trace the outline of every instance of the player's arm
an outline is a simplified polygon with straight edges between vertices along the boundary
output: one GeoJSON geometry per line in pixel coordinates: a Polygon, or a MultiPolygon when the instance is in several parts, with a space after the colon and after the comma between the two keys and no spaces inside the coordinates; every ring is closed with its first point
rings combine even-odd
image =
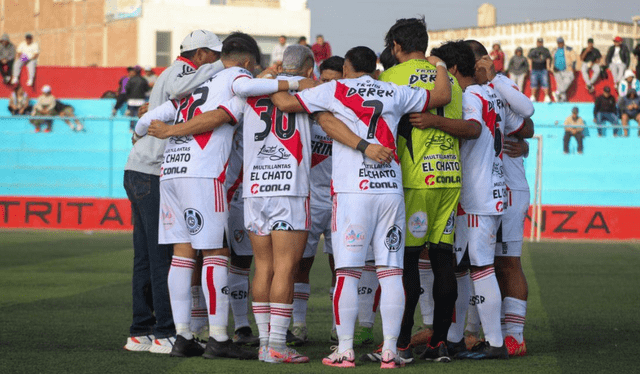
{"type": "Polygon", "coordinates": [[[379,144],[371,144],[354,133],[344,123],[329,112],[318,112],[314,114],[316,120],[327,134],[334,140],[351,148],[360,151],[366,156],[371,159],[382,164],[391,162],[394,157],[394,151],[379,144]]]}
{"type": "Polygon", "coordinates": [[[451,84],[448,75],[448,71],[446,65],[441,59],[435,56],[429,56],[427,59],[428,62],[436,66],[436,78],[433,89],[429,91],[429,99],[427,105],[427,109],[430,109],[444,106],[450,103],[452,98],[451,84]]]}
{"type": "Polygon", "coordinates": [[[432,128],[440,130],[461,139],[475,139],[479,137],[481,132],[481,126],[478,122],[461,119],[451,119],[426,112],[424,113],[412,113],[409,115],[409,119],[412,125],[417,128],[422,129],[432,128]]]}
{"type": "Polygon", "coordinates": [[[268,95],[278,92],[287,91],[296,91],[299,89],[303,89],[309,86],[308,79],[299,80],[279,80],[260,78],[256,78],[254,79],[249,76],[241,76],[232,82],[232,89],[235,94],[242,97],[246,97],[268,95]]]}
{"type": "Polygon", "coordinates": [[[186,74],[182,73],[167,80],[167,91],[169,94],[169,98],[173,100],[183,98],[187,96],[206,81],[216,74],[224,69],[224,66],[221,61],[215,61],[217,62],[202,65],[192,73],[186,74]]]}
{"type": "Polygon", "coordinates": [[[518,90],[517,88],[507,83],[506,79],[502,79],[496,75],[497,76],[488,78],[495,88],[507,102],[513,111],[521,116],[526,118],[531,117],[534,113],[534,108],[533,104],[529,98],[518,90]]]}
{"type": "Polygon", "coordinates": [[[168,121],[175,119],[176,111],[177,111],[174,101],[168,101],[163,104],[157,107],[143,115],[137,122],[135,128],[133,137],[135,141],[146,135],[147,135],[148,129],[150,125],[153,120],[168,121]]]}
{"type": "Polygon", "coordinates": [[[534,134],[535,130],[534,129],[534,124],[531,118],[525,118],[523,124],[520,129],[512,133],[508,134],[510,136],[514,136],[521,139],[525,139],[532,138],[534,134]]]}
{"type": "Polygon", "coordinates": [[[324,105],[325,99],[335,88],[335,84],[328,83],[317,85],[311,80],[305,79],[300,81],[300,90],[303,91],[293,96],[287,92],[278,92],[270,95],[271,102],[281,111],[288,113],[296,113],[305,112],[309,114],[316,112],[330,110],[324,105]],[[311,89],[306,90],[307,87],[311,89]]]}
{"type": "Polygon", "coordinates": [[[304,108],[295,96],[290,94],[287,92],[278,92],[269,96],[273,104],[281,111],[287,113],[296,113],[305,112],[304,108]]]}

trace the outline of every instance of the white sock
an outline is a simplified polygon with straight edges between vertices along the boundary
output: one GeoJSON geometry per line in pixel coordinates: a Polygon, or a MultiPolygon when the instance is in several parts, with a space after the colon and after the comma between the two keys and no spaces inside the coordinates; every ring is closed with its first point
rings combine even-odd
{"type": "Polygon", "coordinates": [[[466,325],[465,330],[477,334],[480,330],[480,321],[477,308],[475,305],[470,305],[468,309],[467,314],[466,325]]]}
{"type": "Polygon", "coordinates": [[[501,318],[500,316],[501,328],[503,337],[504,337],[508,336],[507,332],[507,328],[505,320],[505,300],[503,299],[501,311],[501,318]]]}
{"type": "Polygon", "coordinates": [[[383,267],[377,268],[377,276],[381,287],[380,308],[384,341],[382,349],[383,352],[388,349],[395,353],[397,352],[397,341],[400,331],[405,303],[405,297],[402,278],[403,270],[399,268],[383,267]]]}
{"type": "Polygon", "coordinates": [[[420,282],[422,292],[419,299],[419,303],[423,322],[423,324],[428,326],[433,324],[433,313],[434,309],[433,292],[434,275],[431,268],[431,264],[429,260],[419,259],[419,265],[418,263],[420,282]]]}
{"type": "Polygon", "coordinates": [[[358,297],[359,301],[358,305],[359,309],[358,316],[359,325],[365,327],[372,328],[374,324],[378,304],[376,301],[376,294],[379,298],[378,287],[379,289],[379,283],[376,274],[375,266],[367,265],[363,269],[361,277],[358,286],[358,297]]]}
{"type": "Polygon", "coordinates": [[[284,348],[286,345],[286,336],[291,320],[293,308],[293,304],[270,303],[270,327],[268,343],[269,347],[280,349],[284,348]]]}
{"type": "Polygon", "coordinates": [[[465,318],[469,305],[469,301],[471,293],[471,284],[468,271],[456,272],[457,288],[458,296],[455,305],[455,313],[454,318],[448,332],[447,339],[448,341],[456,343],[461,341],[464,337],[465,318]]]}
{"type": "Polygon", "coordinates": [[[504,320],[506,327],[506,334],[514,337],[520,344],[524,341],[523,332],[525,321],[527,301],[510,297],[506,297],[503,301],[504,320]]]}
{"type": "Polygon", "coordinates": [[[223,342],[229,339],[227,332],[229,305],[228,270],[227,268],[228,262],[228,257],[224,256],[208,256],[203,259],[202,287],[207,301],[209,325],[209,335],[219,342],[223,342]]]}
{"type": "Polygon", "coordinates": [[[203,294],[202,287],[199,285],[191,285],[191,301],[192,299],[191,313],[190,330],[195,333],[196,332],[200,332],[203,327],[208,326],[207,307],[205,298],[203,294]]]}
{"type": "Polygon", "coordinates": [[[247,316],[248,312],[249,278],[250,269],[240,268],[230,264],[229,269],[228,281],[230,294],[230,304],[234,320],[235,330],[237,330],[242,327],[250,326],[247,316]]]}
{"type": "Polygon", "coordinates": [[[191,311],[191,279],[196,263],[195,259],[173,256],[167,280],[170,298],[171,307],[175,326],[178,334],[189,340],[193,337],[189,328],[191,311]]]}
{"type": "Polygon", "coordinates": [[[471,273],[473,293],[472,298],[476,305],[485,336],[485,340],[489,342],[492,347],[501,347],[504,343],[500,323],[500,314],[502,301],[499,287],[495,273],[494,268],[491,267],[481,271],[471,273]]]}
{"type": "Polygon", "coordinates": [[[331,312],[332,318],[332,330],[335,329],[336,329],[336,323],[335,316],[333,312],[333,298],[335,290],[335,287],[331,287],[330,289],[329,296],[331,302],[332,308],[331,312]]]}
{"type": "Polygon", "coordinates": [[[310,293],[310,283],[294,283],[293,306],[293,312],[292,316],[294,325],[306,326],[306,322],[307,306],[310,293]]]}
{"type": "Polygon", "coordinates": [[[261,346],[267,346],[269,341],[270,310],[270,304],[267,302],[253,302],[252,307],[253,313],[255,318],[259,333],[260,343],[261,346]]]}
{"type": "Polygon", "coordinates": [[[345,350],[353,348],[353,343],[355,324],[358,314],[358,281],[361,275],[361,268],[343,268],[336,270],[336,284],[333,302],[333,307],[339,344],[338,352],[344,352],[345,350]]]}

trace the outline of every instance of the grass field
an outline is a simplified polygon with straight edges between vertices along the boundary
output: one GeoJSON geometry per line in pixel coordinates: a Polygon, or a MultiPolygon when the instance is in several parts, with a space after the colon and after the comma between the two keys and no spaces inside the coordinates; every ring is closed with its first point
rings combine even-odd
{"type": "MultiPolygon", "coordinates": [[[[340,370],[323,366],[320,361],[329,352],[330,303],[327,295],[330,281],[325,255],[317,257],[312,276],[312,293],[309,303],[308,322],[312,344],[299,350],[311,357],[312,363],[305,365],[272,365],[256,362],[241,362],[229,360],[181,359],[147,353],[131,353],[123,349],[131,319],[131,290],[132,247],[130,234],[32,231],[0,231],[0,373],[188,373],[243,372],[277,373],[282,372],[336,372],[340,370]]],[[[637,372],[640,330],[640,243],[597,243],[547,242],[526,245],[523,261],[529,284],[529,303],[525,331],[529,353],[528,357],[499,361],[455,361],[449,364],[418,363],[401,370],[407,372],[439,372],[484,371],[521,373],[590,372],[637,372]]],[[[378,364],[359,364],[352,372],[366,372],[379,369],[378,364]]],[[[357,355],[369,351],[370,347],[356,349],[357,355]]],[[[381,340],[380,324],[376,324],[377,336],[381,340]]]]}

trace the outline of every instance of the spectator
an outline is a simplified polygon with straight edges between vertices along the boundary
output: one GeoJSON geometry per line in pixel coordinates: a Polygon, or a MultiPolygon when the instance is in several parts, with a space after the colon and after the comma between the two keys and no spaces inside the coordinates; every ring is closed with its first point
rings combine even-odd
{"type": "Polygon", "coordinates": [[[625,97],[630,90],[634,90],[639,93],[640,89],[640,81],[636,78],[631,70],[627,70],[624,75],[624,79],[619,83],[618,88],[618,93],[620,98],[625,97]]]}
{"type": "Polygon", "coordinates": [[[66,104],[56,100],[55,111],[60,117],[63,117],[64,122],[68,125],[71,130],[75,132],[84,132],[85,130],[83,124],[76,118],[69,120],[64,117],[75,117],[75,112],[73,106],[66,104]],[[71,122],[75,122],[75,125],[71,122]]]}
{"type": "MultiPolygon", "coordinates": [[[[146,93],[149,89],[149,86],[147,82],[141,75],[141,68],[137,65],[134,69],[133,73],[128,80],[125,87],[125,95],[127,106],[127,110],[125,114],[132,117],[137,116],[138,110],[146,101],[145,97],[146,93]]],[[[124,102],[119,100],[113,110],[113,116],[124,102]]],[[[132,120],[130,124],[130,129],[132,132],[137,121],[132,120]]]]}
{"type": "Polygon", "coordinates": [[[285,49],[290,45],[286,43],[287,39],[284,35],[283,35],[279,37],[279,43],[275,45],[272,51],[271,56],[271,63],[272,65],[281,63],[282,62],[285,49]]]}
{"type": "Polygon", "coordinates": [[[640,79],[640,41],[636,46],[633,51],[633,53],[636,57],[636,69],[635,67],[636,77],[638,79],[640,79]]]}
{"type": "MultiPolygon", "coordinates": [[[[135,75],[135,68],[131,66],[127,68],[127,75],[121,77],[118,83],[117,97],[116,106],[121,107],[122,103],[126,102],[126,85],[129,79],[135,75]]],[[[114,114],[115,116],[115,111],[114,114]]]]}
{"type": "Polygon", "coordinates": [[[145,96],[147,100],[149,99],[151,92],[152,89],[158,77],[152,69],[153,68],[149,65],[148,64],[145,68],[145,73],[144,78],[147,82],[149,86],[149,90],[146,92],[145,96]]]}
{"type": "Polygon", "coordinates": [[[29,99],[28,95],[24,90],[20,84],[17,84],[13,90],[10,97],[8,109],[12,115],[25,115],[26,112],[27,116],[32,110],[32,108],[29,103],[29,99]]]}
{"type": "Polygon", "coordinates": [[[520,92],[524,92],[524,84],[525,78],[529,70],[529,64],[527,59],[523,55],[523,51],[522,47],[517,47],[515,51],[515,55],[510,59],[509,64],[507,69],[510,79],[514,81],[517,85],[520,91],[520,92]]]}
{"type": "Polygon", "coordinates": [[[594,47],[594,42],[593,38],[589,38],[587,47],[583,49],[581,53],[580,58],[582,62],[581,73],[584,81],[590,93],[595,92],[593,87],[599,76],[601,71],[600,64],[602,56],[599,50],[594,47]],[[589,77],[589,70],[592,70],[592,75],[593,76],[589,77]]]}
{"type": "MultiPolygon", "coordinates": [[[[640,98],[635,90],[629,90],[626,96],[622,97],[619,101],[619,106],[621,113],[622,124],[624,131],[624,136],[627,137],[628,135],[629,120],[634,120],[640,125],[640,98]]],[[[640,129],[639,131],[639,137],[640,135],[640,129]]]]}
{"type": "Polygon", "coordinates": [[[307,42],[307,41],[306,37],[303,36],[298,39],[298,44],[305,46],[309,48],[311,48],[311,47],[307,42]]]}
{"type": "Polygon", "coordinates": [[[530,78],[532,91],[531,100],[536,101],[539,87],[541,87],[545,96],[544,102],[552,102],[549,93],[549,82],[548,71],[550,67],[551,55],[548,49],[543,46],[543,38],[538,38],[536,47],[530,50],[528,57],[531,70],[530,78]]]}
{"type": "MultiPolygon", "coordinates": [[[[52,116],[56,115],[55,109],[56,105],[56,99],[51,92],[51,87],[48,85],[44,85],[42,88],[42,94],[38,98],[32,112],[32,116],[52,116]]],[[[43,131],[47,133],[52,131],[52,126],[53,120],[49,119],[33,119],[29,121],[35,126],[35,133],[40,132],[42,124],[46,124],[46,129],[43,131]]]]}
{"type": "Polygon", "coordinates": [[[19,44],[17,48],[16,58],[13,65],[13,78],[11,82],[13,84],[17,84],[23,67],[25,65],[27,66],[28,76],[27,86],[33,86],[36,71],[37,61],[39,54],[39,48],[38,43],[34,42],[32,34],[28,33],[25,36],[25,41],[19,44]]]}
{"type": "MultiPolygon", "coordinates": [[[[598,126],[598,136],[601,137],[606,135],[606,129],[604,126],[604,122],[608,122],[612,125],[617,126],[618,124],[617,108],[615,99],[611,94],[611,89],[607,85],[603,90],[603,94],[597,97],[595,101],[594,112],[594,121],[598,126]]],[[[620,129],[616,127],[613,130],[614,137],[620,133],[620,129]]]]}
{"type": "Polygon", "coordinates": [[[583,144],[584,132],[585,124],[582,118],[578,116],[579,111],[577,107],[573,107],[571,116],[567,117],[564,123],[565,127],[565,133],[563,141],[563,145],[564,153],[567,154],[569,153],[569,143],[572,136],[575,137],[578,144],[578,154],[583,154],[583,144]]]}
{"type": "Polygon", "coordinates": [[[492,52],[491,50],[490,56],[493,61],[496,73],[504,73],[505,67],[505,55],[501,48],[499,41],[495,41],[492,47],[492,52]]]}
{"type": "Polygon", "coordinates": [[[605,60],[613,76],[614,84],[617,85],[623,78],[624,73],[630,63],[630,52],[627,46],[623,44],[623,39],[619,36],[614,37],[614,45],[609,48],[605,60]]]}
{"type": "Polygon", "coordinates": [[[567,91],[571,85],[575,77],[574,68],[577,57],[575,52],[570,46],[566,46],[563,37],[557,37],[557,48],[552,51],[552,63],[554,75],[556,82],[556,90],[554,94],[556,102],[567,102],[567,91]]]}
{"type": "Polygon", "coordinates": [[[315,61],[319,65],[326,59],[332,56],[331,48],[328,42],[325,42],[324,38],[321,34],[316,37],[316,44],[312,45],[312,49],[314,56],[315,61]]]}
{"type": "Polygon", "coordinates": [[[4,33],[0,39],[0,73],[2,76],[4,84],[8,84],[11,80],[12,68],[16,54],[16,48],[10,41],[8,34],[4,33]]]}

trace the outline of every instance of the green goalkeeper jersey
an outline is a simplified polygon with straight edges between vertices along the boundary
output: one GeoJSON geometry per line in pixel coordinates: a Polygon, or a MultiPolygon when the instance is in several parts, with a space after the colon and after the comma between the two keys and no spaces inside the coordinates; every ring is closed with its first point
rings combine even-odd
{"type": "MultiPolygon", "coordinates": [[[[440,130],[430,128],[422,130],[413,127],[408,120],[408,114],[401,119],[398,128],[398,154],[400,158],[404,188],[418,189],[431,188],[461,188],[461,171],[459,145],[458,139],[440,130]]],[[[379,80],[398,84],[424,88],[430,90],[434,89],[437,68],[425,60],[413,59],[397,65],[385,71],[380,75],[379,80]]],[[[431,113],[454,119],[462,119],[462,90],[455,77],[449,74],[452,85],[452,99],[450,103],[443,107],[431,109],[431,113]]]]}

